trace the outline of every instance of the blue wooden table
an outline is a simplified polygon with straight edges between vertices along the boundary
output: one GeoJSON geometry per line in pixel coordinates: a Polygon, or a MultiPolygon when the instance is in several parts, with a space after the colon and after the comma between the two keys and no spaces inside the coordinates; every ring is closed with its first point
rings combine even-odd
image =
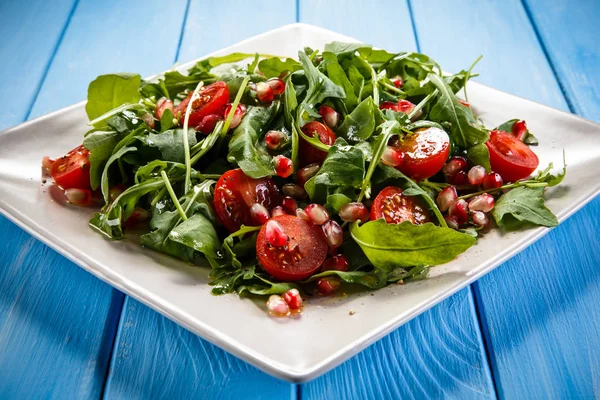
{"type": "MultiPolygon", "coordinates": [[[[596,199],[544,238],[490,274],[399,329],[329,373],[309,383],[297,386],[271,377],[192,334],[87,273],[0,216],[0,399],[65,398],[266,398],[513,398],[600,398],[600,199],[596,199]]],[[[599,0],[409,1],[228,0],[216,2],[194,0],[146,1],[86,0],[4,0],[0,2],[0,130],[84,99],[88,82],[101,73],[131,70],[147,76],[278,26],[299,21],[322,26],[390,50],[420,50],[436,58],[448,71],[457,71],[469,65],[481,53],[485,57],[478,66],[479,82],[600,122],[600,4],[599,0]]]]}

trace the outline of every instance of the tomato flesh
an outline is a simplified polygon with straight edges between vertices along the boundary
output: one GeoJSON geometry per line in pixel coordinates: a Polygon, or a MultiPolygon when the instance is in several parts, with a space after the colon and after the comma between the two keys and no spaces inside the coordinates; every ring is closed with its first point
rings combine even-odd
{"type": "Polygon", "coordinates": [[[259,263],[263,269],[272,276],[283,281],[296,281],[308,278],[319,270],[327,255],[328,247],[323,231],[320,227],[295,216],[289,215],[280,215],[270,219],[276,221],[281,226],[283,231],[287,236],[287,242],[284,246],[278,247],[272,246],[267,239],[266,224],[259,232],[256,244],[256,250],[259,263]]]}
{"type": "Polygon", "coordinates": [[[411,135],[406,136],[402,142],[398,142],[394,147],[403,155],[403,162],[395,167],[408,176],[418,181],[431,177],[438,173],[443,167],[448,157],[450,149],[450,142],[449,137],[446,132],[441,129],[434,127],[416,129],[411,135]]]}
{"type": "Polygon", "coordinates": [[[256,226],[260,225],[260,221],[255,221],[251,216],[250,209],[254,203],[258,203],[269,210],[281,204],[282,197],[278,189],[273,180],[269,178],[253,179],[245,175],[241,169],[236,169],[228,171],[220,177],[215,187],[214,200],[214,207],[218,218],[225,227],[231,232],[236,232],[242,225],[256,226]]]}
{"type": "Polygon", "coordinates": [[[90,151],[81,145],[70,151],[64,156],[56,160],[52,165],[50,173],[56,184],[64,189],[78,188],[79,189],[90,189],[90,164],[89,157],[90,151]]]}
{"type": "MultiPolygon", "coordinates": [[[[310,121],[302,127],[302,132],[309,137],[314,137],[316,132],[320,141],[325,144],[330,146],[334,144],[336,137],[335,133],[327,126],[317,121],[310,121]]],[[[325,159],[327,155],[327,152],[318,149],[314,147],[304,139],[300,137],[299,150],[299,154],[300,162],[302,166],[315,163],[322,163],[325,159]]]]}
{"type": "Polygon", "coordinates": [[[495,130],[490,132],[490,139],[485,143],[489,151],[491,168],[500,175],[505,182],[513,182],[528,177],[539,166],[539,160],[535,153],[525,144],[509,133],[501,131],[495,130]]]}
{"type": "Polygon", "coordinates": [[[413,224],[420,225],[428,222],[432,222],[431,214],[425,205],[416,196],[405,196],[402,189],[394,186],[390,186],[383,189],[376,197],[372,205],[370,219],[373,220],[384,218],[388,224],[399,224],[405,221],[409,221],[413,224]]]}
{"type": "MultiPolygon", "coordinates": [[[[199,125],[205,117],[211,114],[216,114],[221,115],[224,107],[229,101],[229,91],[227,85],[224,81],[218,81],[201,89],[198,94],[200,96],[193,102],[188,122],[188,126],[195,127],[199,125]]],[[[175,109],[175,116],[178,116],[180,123],[183,124],[186,111],[193,92],[190,92],[187,98],[182,101],[175,109]]]]}

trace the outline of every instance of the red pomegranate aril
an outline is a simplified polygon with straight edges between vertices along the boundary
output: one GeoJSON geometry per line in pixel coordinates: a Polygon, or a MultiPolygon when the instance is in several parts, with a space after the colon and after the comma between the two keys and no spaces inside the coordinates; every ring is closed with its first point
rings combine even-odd
{"type": "Polygon", "coordinates": [[[44,156],[42,160],[42,166],[46,171],[49,174],[51,170],[52,166],[56,160],[47,156],[44,156]]]}
{"type": "Polygon", "coordinates": [[[364,222],[368,221],[370,217],[370,213],[366,206],[362,203],[358,202],[352,202],[340,207],[339,215],[342,220],[346,222],[352,222],[359,221],[364,222]]]}
{"type": "Polygon", "coordinates": [[[287,196],[283,198],[282,203],[282,207],[283,209],[287,214],[294,215],[298,207],[298,205],[295,199],[291,197],[287,196]]]}
{"type": "Polygon", "coordinates": [[[489,223],[489,219],[487,215],[484,212],[480,211],[473,211],[471,215],[473,223],[477,226],[482,228],[487,226],[489,223]]]}
{"type": "Polygon", "coordinates": [[[379,107],[381,111],[382,110],[391,110],[396,112],[400,112],[400,110],[398,104],[396,103],[391,102],[387,101],[382,101],[379,107]]]}
{"type": "Polygon", "coordinates": [[[523,141],[526,135],[528,130],[527,126],[526,121],[523,120],[519,120],[513,124],[512,131],[512,133],[518,140],[523,141]]]}
{"type": "Polygon", "coordinates": [[[343,231],[340,225],[336,221],[332,220],[328,220],[322,225],[323,231],[325,234],[326,239],[330,248],[335,249],[341,246],[343,242],[343,231]]]}
{"type": "Polygon", "coordinates": [[[269,85],[270,86],[272,90],[274,95],[278,95],[284,92],[285,88],[285,84],[283,80],[279,78],[272,78],[267,81],[267,85],[269,85]]]}
{"type": "Polygon", "coordinates": [[[267,301],[266,306],[269,314],[275,317],[284,317],[290,314],[290,308],[288,304],[281,296],[277,295],[271,295],[267,301]]]}
{"type": "Polygon", "coordinates": [[[401,100],[398,100],[398,107],[399,111],[408,114],[414,109],[415,105],[411,102],[407,100],[403,99],[399,99],[401,100]]]}
{"type": "Polygon", "coordinates": [[[458,199],[450,205],[448,212],[449,212],[450,217],[454,217],[459,225],[466,223],[468,220],[469,213],[468,212],[468,203],[463,199],[458,199]]]}
{"type": "Polygon", "coordinates": [[[198,126],[196,126],[196,130],[206,135],[212,133],[216,125],[219,121],[223,120],[223,117],[217,114],[211,114],[204,117],[198,126]]]}
{"type": "Polygon", "coordinates": [[[156,116],[159,121],[166,110],[169,109],[174,115],[174,107],[173,102],[165,97],[162,97],[157,101],[155,111],[156,116]]]}
{"type": "Polygon", "coordinates": [[[303,301],[298,289],[293,288],[284,293],[281,297],[282,297],[289,307],[290,310],[295,311],[302,309],[303,301]]]}
{"type": "Polygon", "coordinates": [[[484,178],[486,174],[486,171],[484,167],[480,165],[474,165],[469,171],[467,175],[469,183],[476,186],[480,185],[483,181],[484,178]]]}
{"type": "Polygon", "coordinates": [[[71,189],[66,189],[64,193],[69,203],[78,206],[89,206],[92,202],[92,194],[90,190],[86,189],[70,188],[71,189]]]}
{"type": "Polygon", "coordinates": [[[279,155],[274,158],[275,170],[277,175],[281,177],[286,178],[290,176],[293,172],[293,166],[292,161],[288,158],[282,155],[279,155]]]}
{"type": "Polygon", "coordinates": [[[256,85],[256,89],[257,97],[260,102],[267,103],[272,102],[274,98],[274,92],[272,88],[267,83],[263,82],[258,82],[256,85]]]}
{"type": "MultiPolygon", "coordinates": [[[[241,123],[243,116],[246,111],[246,106],[242,104],[238,104],[238,105],[235,111],[229,126],[229,129],[234,129],[241,123]]],[[[226,119],[231,111],[233,104],[227,104],[224,110],[223,117],[223,119],[226,119]]]]}
{"type": "Polygon", "coordinates": [[[387,146],[382,155],[381,159],[383,163],[389,166],[394,167],[398,166],[398,165],[402,164],[403,160],[403,153],[391,146],[387,146]]]}
{"type": "Polygon", "coordinates": [[[297,171],[296,176],[296,178],[297,182],[300,187],[304,187],[304,184],[311,178],[318,173],[321,164],[313,163],[297,171]]]}
{"type": "Polygon", "coordinates": [[[317,285],[317,290],[318,294],[325,296],[333,294],[341,285],[341,281],[338,277],[332,276],[328,276],[322,278],[318,280],[317,285]]]}
{"type": "Polygon", "coordinates": [[[263,205],[258,203],[254,203],[251,207],[250,209],[250,213],[253,220],[260,225],[262,225],[267,222],[267,221],[270,217],[269,211],[263,205]]]}
{"type": "Polygon", "coordinates": [[[109,193],[109,201],[112,202],[116,200],[127,188],[124,184],[117,184],[110,188],[109,193]]]}
{"type": "Polygon", "coordinates": [[[290,183],[282,185],[282,190],[284,194],[284,195],[300,200],[304,199],[308,196],[307,195],[306,191],[301,187],[295,184],[290,183]]]}
{"type": "Polygon", "coordinates": [[[329,214],[325,207],[319,204],[313,203],[307,206],[304,210],[306,212],[313,224],[318,225],[322,225],[329,220],[329,214]]]}
{"type": "Polygon", "coordinates": [[[146,124],[146,125],[152,129],[154,129],[154,119],[153,115],[149,113],[145,113],[141,118],[146,124]]]}
{"type": "Polygon", "coordinates": [[[458,196],[455,186],[449,186],[440,191],[437,197],[436,201],[439,207],[440,211],[444,212],[448,210],[451,205],[457,200],[458,196]]]}
{"type": "Polygon", "coordinates": [[[494,189],[499,188],[503,185],[503,180],[501,176],[497,173],[493,172],[491,172],[484,177],[483,182],[483,188],[486,190],[494,189]]]}
{"type": "Polygon", "coordinates": [[[266,147],[270,150],[277,150],[287,141],[287,137],[285,133],[280,131],[272,130],[267,132],[265,136],[265,141],[266,147]]]}
{"type": "Polygon", "coordinates": [[[460,229],[459,228],[459,225],[456,218],[446,215],[444,218],[449,228],[456,230],[460,229]]]}
{"type": "Polygon", "coordinates": [[[494,206],[495,202],[493,196],[487,193],[482,194],[474,197],[469,201],[468,207],[470,211],[477,211],[488,212],[492,210],[494,206]]]}
{"type": "Polygon", "coordinates": [[[452,176],[458,173],[458,172],[466,170],[468,166],[467,160],[463,157],[459,156],[454,156],[444,165],[443,170],[444,174],[448,176],[452,176]]]}
{"type": "Polygon", "coordinates": [[[277,221],[273,220],[269,220],[266,225],[266,232],[265,230],[267,240],[269,244],[275,247],[281,247],[285,245],[288,241],[288,237],[284,232],[281,226],[277,221]]]}
{"type": "Polygon", "coordinates": [[[319,114],[320,114],[324,122],[329,128],[334,129],[338,123],[340,118],[340,114],[330,107],[326,105],[322,105],[319,110],[319,114]]]}
{"type": "Polygon", "coordinates": [[[466,107],[470,108],[470,103],[466,101],[459,99],[457,99],[459,103],[466,107]]]}
{"type": "Polygon", "coordinates": [[[311,220],[307,213],[302,208],[298,208],[295,213],[295,215],[299,218],[308,222],[311,222],[311,220]]]}
{"type": "Polygon", "coordinates": [[[464,171],[460,171],[454,175],[450,176],[446,176],[446,179],[448,183],[459,186],[460,185],[467,185],[469,182],[467,173],[464,171]]]}
{"type": "Polygon", "coordinates": [[[271,211],[271,216],[274,217],[287,214],[286,213],[282,206],[275,206],[271,211]]]}
{"type": "Polygon", "coordinates": [[[402,87],[404,82],[400,76],[395,76],[397,77],[391,78],[391,82],[393,83],[396,88],[398,88],[402,87]]]}
{"type": "Polygon", "coordinates": [[[347,259],[344,255],[338,254],[325,260],[322,266],[322,271],[327,271],[332,270],[346,272],[349,268],[349,263],[347,259]]]}

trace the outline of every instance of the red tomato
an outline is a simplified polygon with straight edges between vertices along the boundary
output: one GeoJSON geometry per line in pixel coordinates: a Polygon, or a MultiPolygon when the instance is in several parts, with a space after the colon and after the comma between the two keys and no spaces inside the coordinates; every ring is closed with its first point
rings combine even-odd
{"type": "Polygon", "coordinates": [[[241,169],[236,169],[229,171],[222,175],[215,186],[214,201],[214,205],[216,213],[219,219],[230,232],[234,232],[238,230],[242,224],[253,226],[261,225],[251,217],[250,209],[254,203],[258,203],[270,210],[276,206],[280,205],[282,200],[279,190],[272,179],[268,178],[257,179],[253,179],[245,175],[241,169]]]}
{"type": "MultiPolygon", "coordinates": [[[[335,133],[327,126],[317,121],[313,121],[306,124],[302,127],[302,132],[309,137],[314,137],[315,133],[317,134],[320,141],[325,144],[330,146],[334,144],[336,137],[335,133]]],[[[314,163],[322,163],[328,154],[324,151],[318,150],[301,137],[299,145],[299,152],[300,162],[302,166],[314,163]]]]}
{"type": "Polygon", "coordinates": [[[274,277],[283,281],[295,281],[305,279],[312,275],[319,270],[327,255],[328,246],[321,227],[291,215],[280,215],[269,220],[276,221],[287,236],[287,243],[279,247],[271,245],[267,239],[267,225],[265,224],[258,234],[256,245],[256,250],[259,263],[264,270],[274,277]]]}
{"type": "Polygon", "coordinates": [[[76,148],[70,151],[64,156],[56,160],[52,165],[50,173],[56,184],[65,189],[75,188],[84,189],[90,189],[90,165],[89,156],[90,152],[82,144],[76,148]]]}
{"type": "Polygon", "coordinates": [[[494,130],[490,132],[490,139],[485,143],[489,151],[491,168],[500,175],[505,182],[513,182],[528,177],[538,167],[539,161],[535,153],[525,144],[512,135],[506,132],[494,130]]]}
{"type": "Polygon", "coordinates": [[[408,176],[418,181],[435,175],[442,169],[448,157],[450,149],[450,142],[449,137],[446,132],[438,128],[433,127],[416,129],[412,135],[406,136],[401,143],[399,140],[394,147],[403,154],[403,162],[395,167],[408,176]]]}
{"type": "MultiPolygon", "coordinates": [[[[205,87],[199,91],[199,97],[193,102],[188,123],[189,127],[195,127],[202,122],[203,118],[210,114],[221,114],[224,107],[229,101],[229,91],[225,82],[218,81],[205,87]]],[[[194,92],[190,92],[187,98],[182,101],[175,109],[175,116],[179,118],[180,123],[183,124],[188,104],[194,92]]]]}
{"type": "Polygon", "coordinates": [[[406,196],[402,194],[403,190],[397,187],[389,186],[382,190],[375,199],[372,205],[370,219],[375,220],[382,218],[389,224],[399,224],[405,221],[410,221],[412,224],[419,225],[432,221],[431,215],[428,209],[423,205],[418,197],[412,196],[406,196]]]}

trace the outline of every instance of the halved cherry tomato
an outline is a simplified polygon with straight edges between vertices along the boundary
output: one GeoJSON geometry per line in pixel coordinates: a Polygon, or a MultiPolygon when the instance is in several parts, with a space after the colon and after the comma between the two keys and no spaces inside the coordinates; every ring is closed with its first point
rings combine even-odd
{"type": "Polygon", "coordinates": [[[397,187],[390,186],[383,189],[376,197],[372,205],[370,219],[375,220],[382,218],[389,224],[399,224],[405,221],[409,221],[413,224],[418,225],[433,221],[429,210],[423,204],[418,197],[412,196],[406,196],[402,194],[403,190],[397,187]]]}
{"type": "Polygon", "coordinates": [[[538,167],[539,161],[535,153],[525,144],[512,135],[506,132],[495,130],[490,132],[490,139],[485,143],[489,151],[491,168],[500,175],[505,182],[513,182],[528,177],[538,167]]]}
{"type": "MultiPolygon", "coordinates": [[[[203,118],[211,114],[221,114],[224,107],[229,101],[229,91],[227,85],[224,81],[218,81],[201,89],[198,94],[199,96],[193,103],[189,118],[188,125],[191,127],[195,127],[202,122],[203,118]]],[[[186,110],[193,93],[191,91],[187,98],[182,101],[175,109],[175,116],[179,118],[180,123],[183,124],[186,110]]]]}
{"type": "Polygon", "coordinates": [[[254,221],[251,216],[250,209],[254,203],[258,203],[269,210],[281,204],[282,198],[279,190],[272,179],[268,178],[257,179],[253,179],[245,175],[241,169],[237,169],[228,171],[220,177],[215,187],[214,200],[214,205],[216,213],[219,219],[230,232],[234,232],[238,230],[242,224],[253,226],[261,225],[258,221],[254,221]]]}
{"type": "Polygon", "coordinates": [[[403,162],[395,168],[417,181],[428,178],[438,173],[443,167],[448,157],[450,149],[450,142],[449,137],[446,132],[441,129],[434,127],[416,129],[412,134],[405,137],[403,141],[396,142],[393,146],[403,154],[403,162]]]}
{"type": "Polygon", "coordinates": [[[295,281],[307,278],[319,270],[327,255],[328,245],[321,227],[313,224],[295,216],[289,215],[280,215],[269,220],[276,221],[287,236],[287,241],[284,246],[277,247],[270,244],[267,238],[267,222],[259,232],[256,244],[256,250],[259,263],[264,270],[274,277],[283,281],[295,281]]]}
{"type": "Polygon", "coordinates": [[[90,151],[81,145],[70,151],[64,156],[56,160],[52,165],[50,173],[56,184],[64,189],[76,188],[81,189],[90,189],[90,164],[89,157],[90,151]]]}
{"type": "MultiPolygon", "coordinates": [[[[320,141],[325,144],[330,146],[334,144],[336,137],[335,133],[327,126],[317,121],[310,121],[302,127],[302,132],[309,137],[314,137],[315,133],[317,134],[320,141]]],[[[321,163],[325,160],[327,153],[314,147],[301,137],[299,145],[299,156],[301,165],[303,166],[314,163],[321,163]]]]}

